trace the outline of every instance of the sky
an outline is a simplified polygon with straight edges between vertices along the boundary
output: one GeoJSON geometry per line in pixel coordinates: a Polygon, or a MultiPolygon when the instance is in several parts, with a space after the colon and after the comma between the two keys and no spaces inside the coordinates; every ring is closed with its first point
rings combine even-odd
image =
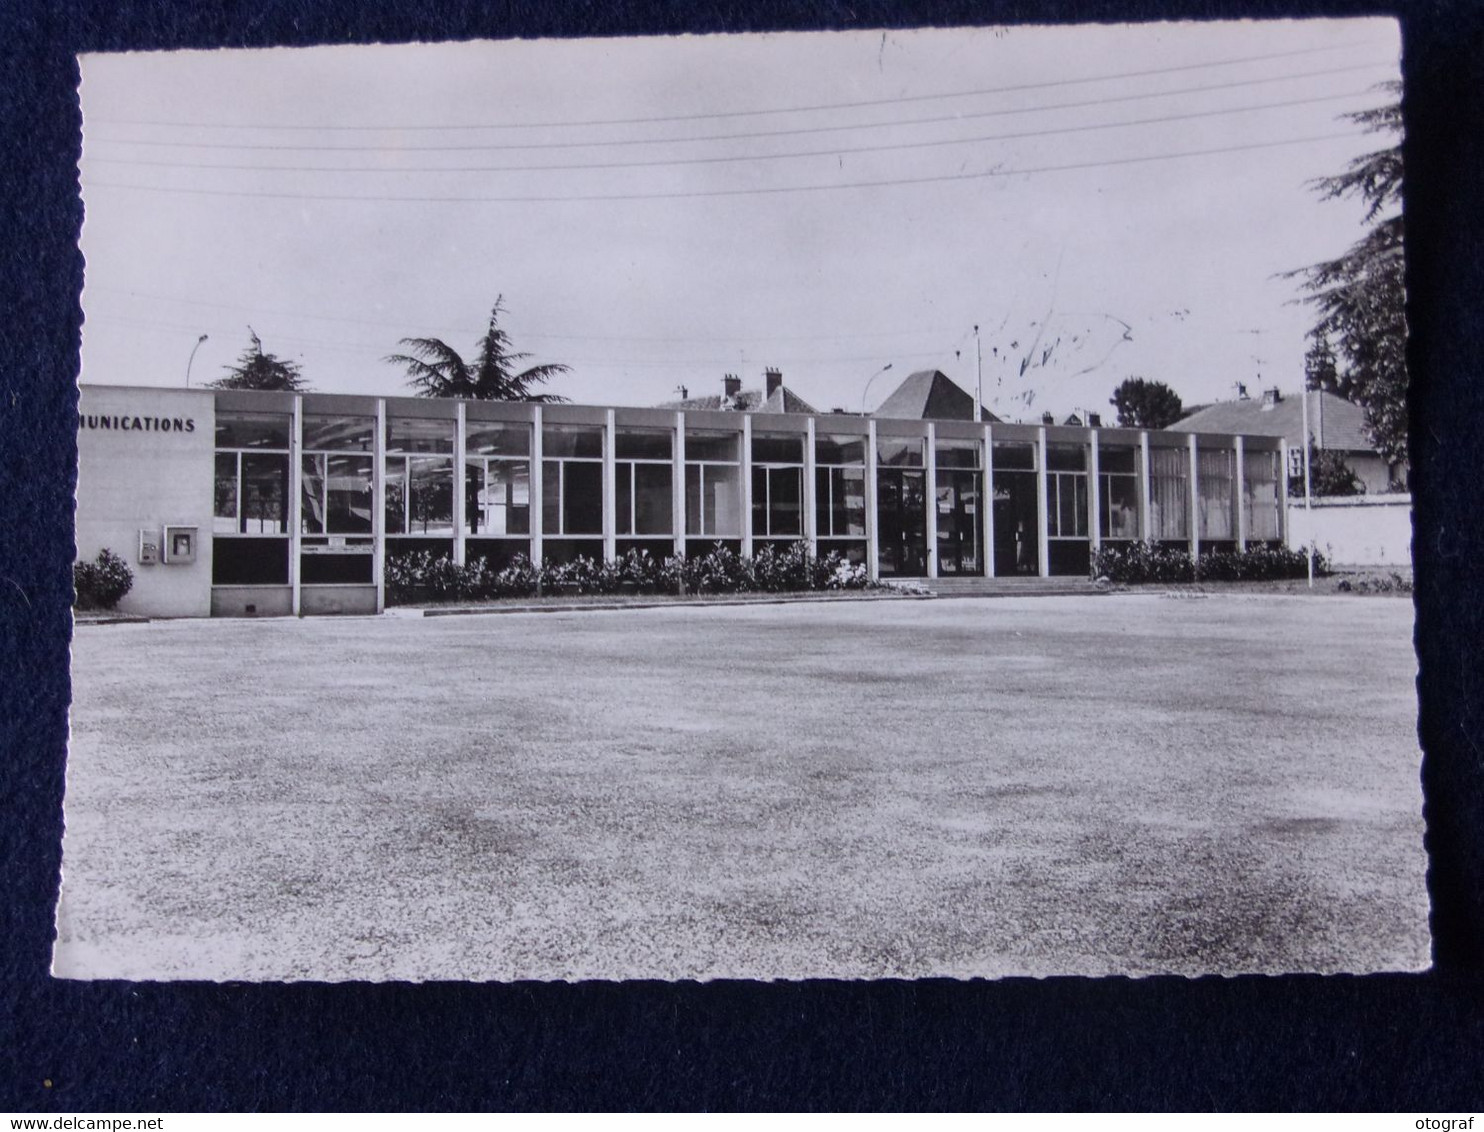
{"type": "Polygon", "coordinates": [[[874,409],[909,372],[937,367],[1007,420],[1108,408],[1113,388],[1130,375],[1168,383],[1188,405],[1233,398],[1237,387],[1299,389],[1312,314],[1287,271],[1340,254],[1365,231],[1359,202],[1322,199],[1311,183],[1394,139],[1366,133],[1343,115],[1393,98],[1378,84],[1399,79],[1399,32],[1393,20],[1371,19],[1067,27],[971,28],[84,55],[81,60],[85,277],[82,382],[183,387],[218,379],[258,334],[267,352],[295,361],[317,391],[405,395],[407,373],[384,360],[404,337],[440,337],[470,357],[498,296],[514,348],[572,368],[545,388],[581,403],[640,406],[720,391],[727,372],[758,388],[768,367],[816,408],[874,409]]]}

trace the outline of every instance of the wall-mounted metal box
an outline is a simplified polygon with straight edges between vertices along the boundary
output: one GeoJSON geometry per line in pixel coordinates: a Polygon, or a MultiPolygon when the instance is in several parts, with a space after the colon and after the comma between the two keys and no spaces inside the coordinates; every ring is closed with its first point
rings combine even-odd
{"type": "Polygon", "coordinates": [[[140,529],[138,533],[138,553],[137,560],[140,565],[151,565],[158,564],[160,560],[160,532],[152,529],[140,529]]]}
{"type": "Polygon", "coordinates": [[[194,526],[166,525],[164,530],[162,559],[164,563],[176,565],[194,563],[196,560],[198,527],[194,526]]]}

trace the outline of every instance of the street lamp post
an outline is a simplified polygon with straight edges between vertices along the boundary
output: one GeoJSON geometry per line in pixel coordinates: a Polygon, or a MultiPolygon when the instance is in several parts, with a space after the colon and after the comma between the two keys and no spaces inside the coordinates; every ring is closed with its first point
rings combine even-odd
{"type": "Polygon", "coordinates": [[[203,333],[198,338],[189,356],[186,374],[186,387],[190,388],[190,380],[191,368],[197,351],[202,343],[208,339],[208,334],[203,333]]]}
{"type": "Polygon", "coordinates": [[[873,374],[868,380],[863,390],[861,415],[866,415],[866,405],[869,388],[876,378],[893,368],[893,363],[888,363],[873,374]]]}

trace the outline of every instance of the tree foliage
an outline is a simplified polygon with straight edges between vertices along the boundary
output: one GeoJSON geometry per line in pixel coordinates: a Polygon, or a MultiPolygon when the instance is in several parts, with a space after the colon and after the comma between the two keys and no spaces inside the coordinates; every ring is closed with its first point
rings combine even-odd
{"type": "Polygon", "coordinates": [[[1176,393],[1162,382],[1147,380],[1141,377],[1129,377],[1119,385],[1109,402],[1117,410],[1117,422],[1120,427],[1161,429],[1178,421],[1183,413],[1182,401],[1176,393]]]}
{"type": "MultiPolygon", "coordinates": [[[[1324,350],[1332,353],[1335,365],[1332,375],[1319,374],[1322,385],[1363,408],[1368,436],[1377,449],[1394,465],[1407,457],[1407,393],[1403,221],[1400,211],[1403,167],[1400,141],[1393,145],[1355,158],[1344,172],[1313,183],[1325,200],[1356,196],[1366,204],[1364,219],[1370,230],[1340,257],[1288,273],[1289,277],[1302,276],[1305,300],[1315,307],[1319,317],[1309,333],[1315,347],[1310,357],[1322,364],[1324,350]]],[[[1346,116],[1371,131],[1399,135],[1401,128],[1400,101],[1346,116]]],[[[1389,91],[1400,93],[1397,84],[1387,84],[1389,91]]]]}
{"type": "Polygon", "coordinates": [[[228,375],[211,383],[212,387],[221,389],[261,390],[301,392],[309,388],[298,363],[263,352],[261,339],[249,325],[250,344],[234,365],[226,367],[228,375]]]}
{"type": "Polygon", "coordinates": [[[403,338],[399,342],[409,353],[391,354],[383,360],[407,369],[409,381],[421,397],[553,403],[567,401],[565,397],[535,391],[534,387],[568,371],[571,367],[557,362],[517,369],[530,354],[513,351],[507,334],[499,325],[503,299],[503,295],[495,301],[485,334],[479,339],[473,361],[467,361],[451,346],[438,338],[403,338]]]}

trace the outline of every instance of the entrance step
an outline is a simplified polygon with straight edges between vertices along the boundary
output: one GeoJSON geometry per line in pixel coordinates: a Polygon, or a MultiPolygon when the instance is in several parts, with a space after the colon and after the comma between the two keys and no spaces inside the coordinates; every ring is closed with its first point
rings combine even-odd
{"type": "Polygon", "coordinates": [[[1085,596],[1102,594],[1108,592],[1085,577],[1009,577],[997,578],[975,577],[944,577],[925,581],[926,585],[938,598],[1061,596],[1085,596]]]}

